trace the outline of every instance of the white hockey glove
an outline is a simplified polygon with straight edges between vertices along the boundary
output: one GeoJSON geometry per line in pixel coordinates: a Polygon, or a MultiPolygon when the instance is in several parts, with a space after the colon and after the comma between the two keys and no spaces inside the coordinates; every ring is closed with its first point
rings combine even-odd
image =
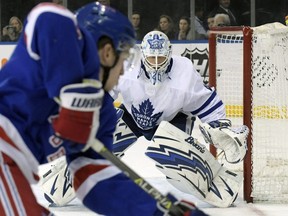
{"type": "Polygon", "coordinates": [[[74,189],[72,185],[72,178],[68,167],[66,162],[66,158],[64,156],[54,161],[53,165],[51,167],[41,178],[40,182],[40,186],[44,194],[45,199],[49,202],[51,206],[63,206],[67,204],[75,198],[76,196],[74,189]]]}
{"type": "Polygon", "coordinates": [[[217,148],[223,150],[226,158],[227,162],[232,163],[237,163],[243,160],[246,154],[247,148],[247,142],[246,140],[249,133],[249,130],[247,126],[243,125],[239,127],[235,128],[231,128],[231,121],[227,119],[218,119],[220,120],[213,121],[209,123],[204,123],[199,125],[199,127],[205,140],[209,144],[213,144],[217,148]]]}
{"type": "Polygon", "coordinates": [[[102,84],[96,80],[86,80],[82,83],[76,84],[72,84],[62,87],[60,94],[60,101],[59,101],[61,108],[59,115],[56,117],[52,118],[53,127],[57,135],[62,138],[72,141],[76,143],[83,144],[83,151],[87,150],[93,143],[99,126],[99,118],[104,92],[102,88],[102,84]]]}

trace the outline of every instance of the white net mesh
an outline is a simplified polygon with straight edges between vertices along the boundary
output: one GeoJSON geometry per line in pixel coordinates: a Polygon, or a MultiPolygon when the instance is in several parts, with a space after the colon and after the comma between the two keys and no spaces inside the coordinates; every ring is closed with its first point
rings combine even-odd
{"type": "MultiPolygon", "coordinates": [[[[247,52],[252,52],[252,84],[245,83],[245,91],[252,89],[252,110],[251,114],[252,122],[252,183],[252,196],[255,201],[266,201],[275,203],[288,202],[288,93],[288,27],[277,23],[261,26],[253,29],[252,46],[247,52]]],[[[243,58],[244,54],[243,47],[243,39],[242,34],[236,34],[226,32],[225,34],[217,34],[216,39],[216,56],[217,90],[218,93],[226,105],[227,114],[234,124],[242,124],[243,120],[243,58]]],[[[231,166],[228,168],[237,169],[241,169],[241,166],[231,166]]]]}

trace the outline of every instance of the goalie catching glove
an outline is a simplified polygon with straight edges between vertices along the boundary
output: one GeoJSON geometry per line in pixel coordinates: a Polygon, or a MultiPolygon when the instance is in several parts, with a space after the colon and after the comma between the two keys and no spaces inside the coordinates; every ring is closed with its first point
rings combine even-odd
{"type": "Polygon", "coordinates": [[[246,140],[249,133],[249,130],[247,126],[243,125],[239,127],[235,128],[231,128],[231,121],[227,119],[221,119],[219,120],[213,121],[209,123],[205,123],[200,125],[199,127],[205,140],[209,144],[213,144],[217,148],[223,150],[226,158],[227,162],[232,163],[237,163],[243,160],[246,154],[247,148],[247,142],[246,140]]]}
{"type": "Polygon", "coordinates": [[[58,116],[53,118],[52,121],[53,127],[57,135],[62,138],[81,144],[83,144],[86,146],[81,150],[85,151],[93,144],[99,125],[99,118],[104,92],[102,88],[102,84],[96,80],[84,80],[84,82],[77,84],[72,84],[62,87],[60,94],[60,102],[59,100],[56,102],[60,103],[61,108],[60,112],[58,116]]]}

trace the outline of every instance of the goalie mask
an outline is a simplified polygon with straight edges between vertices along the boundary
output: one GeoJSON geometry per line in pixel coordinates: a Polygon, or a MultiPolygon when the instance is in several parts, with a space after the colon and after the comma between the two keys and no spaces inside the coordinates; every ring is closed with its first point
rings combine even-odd
{"type": "Polygon", "coordinates": [[[171,61],[172,47],[168,38],[165,34],[159,31],[151,31],[145,35],[141,44],[142,60],[142,67],[146,73],[153,85],[156,85],[164,81],[168,77],[168,73],[171,68],[171,61]]]}

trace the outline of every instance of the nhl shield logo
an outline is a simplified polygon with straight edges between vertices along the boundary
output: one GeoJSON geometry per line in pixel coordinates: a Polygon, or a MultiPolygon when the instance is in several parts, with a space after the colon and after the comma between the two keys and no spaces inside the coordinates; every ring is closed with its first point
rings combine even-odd
{"type": "Polygon", "coordinates": [[[207,80],[209,74],[208,73],[208,50],[206,47],[204,50],[200,50],[197,48],[190,50],[186,48],[184,52],[180,55],[186,57],[192,61],[195,68],[200,74],[203,77],[204,81],[207,80]]]}

